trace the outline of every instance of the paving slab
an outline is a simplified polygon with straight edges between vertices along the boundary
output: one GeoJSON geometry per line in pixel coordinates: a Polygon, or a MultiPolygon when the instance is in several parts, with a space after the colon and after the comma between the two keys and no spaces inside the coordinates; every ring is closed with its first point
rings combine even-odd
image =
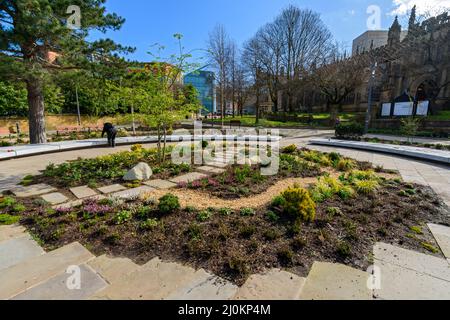
{"type": "Polygon", "coordinates": [[[78,187],[70,188],[70,191],[79,199],[81,199],[91,197],[97,195],[97,193],[92,189],[87,186],[82,186],[78,187]]]}
{"type": "Polygon", "coordinates": [[[184,287],[177,290],[167,296],[164,300],[229,300],[236,294],[238,287],[227,281],[211,274],[201,269],[197,271],[198,278],[188,284],[184,287]]]}
{"type": "Polygon", "coordinates": [[[0,270],[8,268],[21,262],[28,259],[39,256],[45,253],[43,249],[27,234],[23,234],[23,235],[17,238],[6,241],[0,243],[0,270]]]}
{"type": "Polygon", "coordinates": [[[156,189],[163,190],[173,188],[177,186],[177,184],[169,181],[168,180],[156,179],[154,180],[152,180],[144,182],[144,184],[151,187],[156,189]]]}
{"type": "Polygon", "coordinates": [[[79,268],[81,280],[79,289],[69,289],[67,282],[72,273],[62,273],[12,298],[12,300],[83,300],[91,296],[97,292],[105,288],[108,285],[91,267],[84,265],[79,266],[79,268]]]}
{"type": "Polygon", "coordinates": [[[137,198],[143,194],[151,192],[155,190],[154,188],[147,186],[142,186],[135,188],[126,190],[115,193],[112,194],[112,197],[123,199],[130,199],[137,198]]]}
{"type": "Polygon", "coordinates": [[[192,172],[172,179],[170,181],[177,184],[180,183],[188,183],[201,179],[207,178],[208,176],[207,174],[196,172],[192,172]]]}
{"type": "Polygon", "coordinates": [[[421,273],[379,260],[375,260],[374,265],[380,269],[380,288],[373,291],[375,298],[387,300],[450,300],[450,282],[421,273]]]}
{"type": "Polygon", "coordinates": [[[158,259],[154,259],[147,264],[143,266],[137,271],[125,276],[117,282],[110,285],[109,287],[94,295],[91,299],[126,300],[160,300],[164,299],[170,294],[201,276],[196,273],[194,269],[182,265],[177,263],[169,263],[163,262],[158,259]]]}
{"type": "Polygon", "coordinates": [[[215,167],[211,166],[203,166],[196,168],[197,171],[204,172],[210,174],[220,174],[226,171],[225,170],[225,169],[215,167]]]}
{"type": "Polygon", "coordinates": [[[94,269],[98,273],[106,280],[110,283],[114,283],[120,280],[123,276],[128,275],[138,270],[140,266],[136,264],[128,258],[113,258],[102,255],[88,262],[88,265],[94,269]]]}
{"type": "Polygon", "coordinates": [[[368,288],[367,283],[370,275],[366,272],[361,271],[341,264],[328,263],[322,262],[315,262],[307,278],[300,295],[300,299],[305,300],[370,300],[373,298],[372,291],[368,288]]]}
{"type": "Polygon", "coordinates": [[[101,193],[106,194],[122,191],[127,189],[123,186],[119,184],[115,184],[113,185],[107,186],[99,188],[98,189],[101,193]]]}
{"type": "Polygon", "coordinates": [[[106,197],[102,195],[95,195],[97,196],[89,197],[84,199],[80,199],[64,203],[55,205],[52,206],[53,209],[62,208],[73,208],[82,205],[84,200],[91,199],[99,200],[106,199],[106,197]]]}
{"type": "Polygon", "coordinates": [[[264,274],[252,275],[238,291],[234,299],[239,300],[295,300],[299,299],[300,293],[305,282],[305,279],[293,274],[278,269],[274,269],[264,274]]]}
{"type": "Polygon", "coordinates": [[[428,226],[435,239],[444,255],[447,259],[450,259],[450,227],[448,227],[441,225],[432,224],[428,224],[428,226]]]}
{"type": "Polygon", "coordinates": [[[17,225],[7,225],[3,226],[0,226],[0,242],[7,241],[24,235],[26,230],[24,227],[17,225]]]}
{"type": "Polygon", "coordinates": [[[221,168],[225,168],[229,165],[228,164],[223,162],[224,161],[215,161],[213,162],[208,162],[204,163],[208,166],[211,166],[221,168]]]}
{"type": "Polygon", "coordinates": [[[61,193],[57,192],[54,193],[46,194],[40,197],[44,200],[52,205],[55,205],[63,203],[69,200],[66,196],[61,193]]]}
{"type": "Polygon", "coordinates": [[[57,189],[49,185],[45,184],[35,184],[37,185],[25,186],[19,186],[12,190],[13,194],[18,197],[21,198],[36,196],[53,192],[57,190],[57,189]]]}
{"type": "Polygon", "coordinates": [[[18,264],[3,270],[0,274],[0,299],[9,299],[25,291],[30,288],[66,271],[69,266],[82,264],[94,258],[90,252],[80,244],[75,242],[43,255],[29,259],[18,264]]]}
{"type": "Polygon", "coordinates": [[[378,260],[421,273],[445,280],[450,281],[450,266],[445,259],[409,250],[383,243],[377,243],[374,247],[374,258],[378,260]]]}

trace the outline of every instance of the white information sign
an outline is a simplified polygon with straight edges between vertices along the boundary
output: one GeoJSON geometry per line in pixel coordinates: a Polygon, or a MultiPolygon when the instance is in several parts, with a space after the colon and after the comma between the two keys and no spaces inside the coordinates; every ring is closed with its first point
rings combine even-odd
{"type": "Polygon", "coordinates": [[[399,103],[395,103],[394,110],[394,116],[411,116],[413,113],[413,102],[397,102],[399,103]]]}
{"type": "Polygon", "coordinates": [[[420,101],[418,104],[417,108],[417,112],[416,115],[425,116],[429,115],[428,114],[429,105],[429,101],[420,101]]]}
{"type": "Polygon", "coordinates": [[[382,113],[381,115],[385,117],[390,116],[391,114],[391,108],[392,104],[390,103],[383,103],[382,106],[382,113]]]}

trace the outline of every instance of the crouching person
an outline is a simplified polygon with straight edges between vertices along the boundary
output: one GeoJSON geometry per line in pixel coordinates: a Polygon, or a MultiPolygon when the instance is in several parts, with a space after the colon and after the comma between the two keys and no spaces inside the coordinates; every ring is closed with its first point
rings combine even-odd
{"type": "Polygon", "coordinates": [[[108,142],[109,147],[115,148],[115,141],[118,130],[117,129],[113,124],[109,123],[105,123],[104,126],[102,134],[102,139],[104,136],[106,132],[107,136],[108,142]]]}

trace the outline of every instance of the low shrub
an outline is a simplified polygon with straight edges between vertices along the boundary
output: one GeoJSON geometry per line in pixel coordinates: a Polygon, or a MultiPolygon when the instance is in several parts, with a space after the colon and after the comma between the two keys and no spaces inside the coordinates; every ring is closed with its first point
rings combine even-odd
{"type": "Polygon", "coordinates": [[[280,217],[275,213],[272,211],[267,211],[266,214],[267,219],[273,222],[277,222],[278,221],[280,217]]]}
{"type": "Polygon", "coordinates": [[[328,156],[329,158],[332,162],[339,161],[342,157],[339,153],[333,152],[331,152],[328,156]]]}
{"type": "Polygon", "coordinates": [[[336,126],[335,131],[335,136],[338,138],[350,139],[353,138],[358,138],[364,135],[364,127],[362,124],[354,122],[349,122],[351,123],[342,123],[336,126]]]}
{"type": "Polygon", "coordinates": [[[159,212],[163,214],[168,214],[172,213],[177,210],[180,209],[180,205],[178,197],[170,193],[163,196],[159,199],[158,208],[159,212]]]}
{"type": "Polygon", "coordinates": [[[294,257],[294,252],[288,247],[284,247],[286,248],[282,248],[277,252],[278,258],[282,264],[286,265],[290,265],[293,263],[294,257]]]}
{"type": "Polygon", "coordinates": [[[145,221],[141,223],[140,227],[145,230],[150,230],[155,228],[159,225],[159,221],[157,219],[153,218],[152,219],[148,219],[145,221]]]}
{"type": "Polygon", "coordinates": [[[228,216],[232,214],[233,214],[233,210],[229,208],[220,208],[219,210],[219,214],[222,216],[228,216]]]}
{"type": "Polygon", "coordinates": [[[304,221],[312,221],[315,219],[316,211],[316,206],[309,193],[306,189],[300,188],[299,186],[295,186],[289,188],[283,192],[281,196],[284,198],[285,202],[282,206],[282,209],[284,213],[291,215],[304,221]]]}
{"type": "Polygon", "coordinates": [[[16,200],[14,198],[10,197],[6,197],[1,200],[0,201],[0,209],[4,209],[5,208],[10,207],[16,204],[16,200]]]}
{"type": "Polygon", "coordinates": [[[254,216],[255,214],[255,210],[251,208],[242,208],[240,211],[241,216],[254,216]]]}
{"type": "Polygon", "coordinates": [[[341,256],[345,258],[350,256],[351,254],[351,247],[349,243],[345,241],[340,241],[337,245],[337,247],[336,252],[341,256]]]}
{"type": "Polygon", "coordinates": [[[293,145],[290,145],[286,147],[284,147],[281,151],[281,153],[286,154],[292,154],[296,152],[297,152],[298,149],[296,145],[292,144],[293,145]]]}
{"type": "Polygon", "coordinates": [[[374,192],[378,189],[379,185],[379,184],[377,181],[373,180],[358,180],[354,182],[354,185],[357,192],[361,194],[370,194],[374,192]]]}
{"type": "Polygon", "coordinates": [[[340,171],[348,171],[353,170],[356,166],[356,164],[354,160],[348,159],[340,159],[336,164],[336,169],[340,171]]]}
{"type": "Polygon", "coordinates": [[[0,225],[10,225],[15,224],[19,222],[20,218],[19,216],[15,216],[8,214],[0,214],[0,225]]]}
{"type": "Polygon", "coordinates": [[[245,238],[249,238],[255,234],[256,232],[256,227],[253,225],[244,225],[240,227],[239,232],[240,235],[245,238]]]}
{"type": "Polygon", "coordinates": [[[197,220],[201,222],[204,222],[208,220],[212,217],[212,212],[209,210],[202,210],[204,211],[200,211],[197,215],[197,220]]]}
{"type": "Polygon", "coordinates": [[[114,216],[113,220],[116,225],[120,225],[125,223],[131,220],[132,218],[132,212],[128,210],[123,210],[119,212],[114,216]]]}

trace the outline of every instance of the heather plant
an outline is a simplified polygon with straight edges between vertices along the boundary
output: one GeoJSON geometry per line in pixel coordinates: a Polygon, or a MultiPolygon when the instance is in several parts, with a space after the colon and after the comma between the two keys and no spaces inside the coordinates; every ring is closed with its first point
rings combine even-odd
{"type": "Polygon", "coordinates": [[[356,162],[350,159],[340,159],[336,164],[336,169],[340,171],[349,171],[355,168],[356,166],[356,162]]]}
{"type": "Polygon", "coordinates": [[[363,194],[367,194],[365,195],[372,193],[378,189],[379,185],[379,184],[377,181],[373,180],[356,180],[354,183],[355,188],[357,192],[363,194]]]}
{"type": "Polygon", "coordinates": [[[90,200],[90,199],[84,201],[82,207],[83,207],[82,211],[87,214],[94,216],[100,215],[104,215],[110,212],[114,209],[111,207],[112,206],[99,204],[96,200],[90,200]]]}

